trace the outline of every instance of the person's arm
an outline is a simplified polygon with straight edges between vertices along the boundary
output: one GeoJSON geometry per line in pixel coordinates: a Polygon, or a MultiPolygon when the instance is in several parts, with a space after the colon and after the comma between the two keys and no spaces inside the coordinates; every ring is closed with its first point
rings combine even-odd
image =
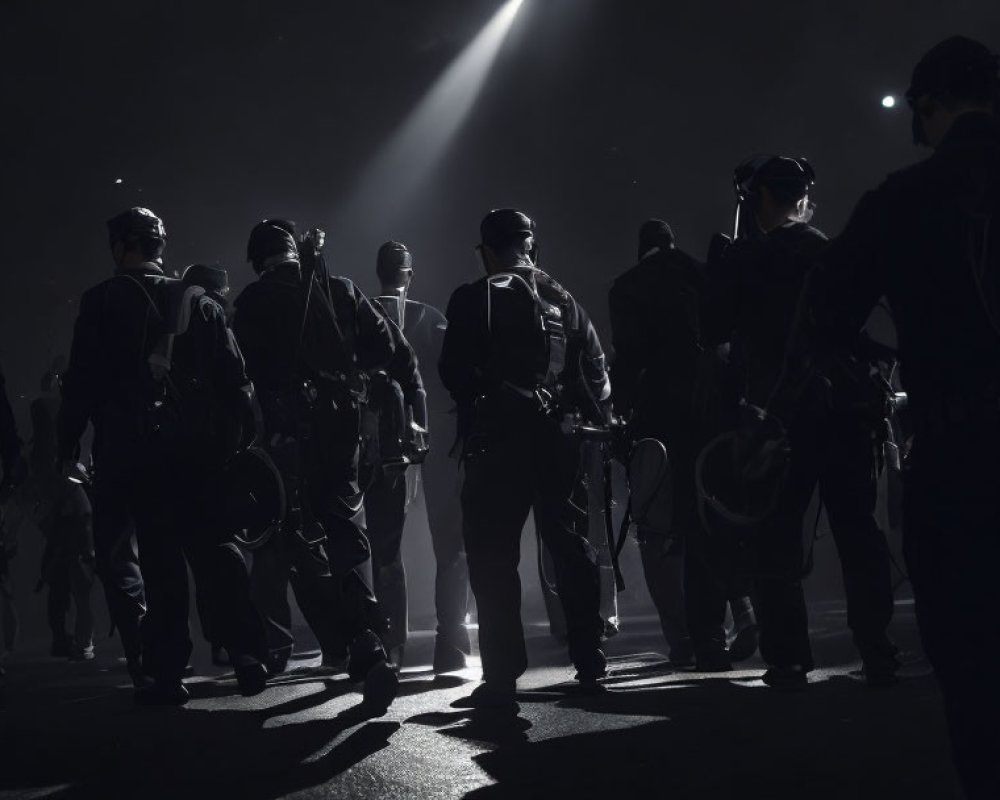
{"type": "Polygon", "coordinates": [[[596,330],[584,308],[577,303],[577,316],[578,334],[581,338],[579,361],[580,379],[584,392],[593,405],[593,410],[598,418],[594,422],[607,422],[611,415],[612,388],[607,369],[603,348],[596,330]]]}
{"type": "Polygon", "coordinates": [[[649,338],[643,334],[640,317],[626,289],[617,282],[611,288],[608,297],[614,357],[611,369],[611,384],[614,409],[617,413],[626,415],[634,409],[642,372],[649,362],[649,338]]]}
{"type": "Polygon", "coordinates": [[[886,247],[891,238],[887,226],[892,217],[888,185],[879,188],[867,193],[861,198],[844,230],[826,249],[807,280],[805,295],[807,324],[823,339],[839,345],[852,346],[872,309],[886,290],[890,260],[887,256],[886,247]]]}
{"type": "Polygon", "coordinates": [[[357,361],[357,367],[365,372],[387,368],[392,360],[395,350],[395,342],[386,317],[377,310],[373,304],[355,285],[353,291],[355,306],[355,326],[357,361]]]}
{"type": "Polygon", "coordinates": [[[202,302],[211,304],[209,320],[212,335],[215,341],[215,350],[216,356],[213,376],[216,380],[223,409],[238,427],[238,432],[233,443],[240,447],[247,447],[252,444],[257,432],[254,414],[253,395],[253,385],[248,376],[244,359],[234,334],[226,323],[225,312],[213,301],[206,300],[202,302]]]}
{"type": "Polygon", "coordinates": [[[450,298],[446,313],[447,325],[442,343],[438,368],[442,382],[460,408],[469,408],[481,389],[482,374],[481,369],[484,347],[482,326],[483,318],[477,307],[476,285],[466,285],[457,288],[450,298]]]}
{"type": "Polygon", "coordinates": [[[402,391],[406,405],[411,410],[414,422],[425,430],[427,426],[427,409],[426,394],[416,353],[398,326],[390,318],[384,317],[394,339],[394,354],[386,370],[390,378],[398,383],[402,391]]]}

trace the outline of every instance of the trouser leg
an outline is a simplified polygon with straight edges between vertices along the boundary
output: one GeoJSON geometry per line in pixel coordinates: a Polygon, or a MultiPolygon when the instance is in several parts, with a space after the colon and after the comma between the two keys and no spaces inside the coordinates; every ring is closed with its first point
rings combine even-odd
{"type": "MultiPolygon", "coordinates": [[[[136,533],[147,599],[147,612],[142,621],[141,630],[144,670],[157,681],[170,683],[181,679],[192,649],[188,620],[189,600],[188,574],[179,533],[169,518],[140,516],[136,522],[136,533]]],[[[149,509],[154,515],[157,509],[149,509]]]]}
{"type": "Polygon", "coordinates": [[[515,681],[528,666],[520,615],[521,589],[517,567],[520,559],[520,539],[531,501],[530,489],[523,477],[525,453],[518,452],[511,442],[495,442],[487,452],[470,456],[466,461],[462,500],[463,530],[471,587],[476,599],[479,624],[479,642],[484,681],[504,683],[515,681]]]}
{"type": "Polygon", "coordinates": [[[47,611],[47,618],[52,638],[53,649],[68,650],[70,638],[67,628],[67,617],[69,612],[71,597],[69,566],[63,556],[56,556],[57,562],[49,564],[46,575],[48,584],[47,611]]]}
{"type": "Polygon", "coordinates": [[[211,614],[210,629],[213,635],[212,642],[224,647],[233,659],[241,655],[248,655],[262,661],[266,660],[268,652],[263,620],[253,601],[249,576],[244,558],[236,544],[219,537],[215,531],[207,529],[194,529],[183,541],[184,551],[195,579],[196,593],[208,607],[203,611],[211,614]]]}
{"type": "Polygon", "coordinates": [[[426,510],[436,565],[435,582],[435,605],[437,616],[437,632],[443,640],[467,653],[469,649],[469,637],[465,625],[468,607],[469,578],[463,539],[457,461],[448,457],[443,443],[451,438],[440,439],[435,432],[439,453],[432,449],[421,469],[422,480],[426,510]]]}
{"type": "Polygon", "coordinates": [[[406,480],[404,474],[392,475],[380,474],[367,489],[365,495],[365,515],[369,540],[371,545],[374,592],[385,620],[383,640],[387,648],[392,649],[405,645],[408,629],[406,580],[401,548],[406,509],[406,480]]]}
{"type": "Polygon", "coordinates": [[[1000,709],[1000,688],[996,680],[996,665],[1000,659],[1000,598],[995,589],[996,566],[1000,561],[1000,541],[996,534],[998,514],[995,497],[991,500],[933,503],[926,496],[934,489],[914,493],[908,484],[904,500],[904,550],[915,597],[917,618],[923,645],[941,686],[955,763],[968,798],[975,800],[1000,797],[1000,731],[995,722],[1000,709]]]}
{"type": "Polygon", "coordinates": [[[840,425],[832,440],[820,482],[821,497],[825,505],[842,566],[848,613],[848,623],[862,657],[866,659],[892,658],[894,651],[886,632],[893,613],[893,594],[888,544],[874,517],[877,495],[875,456],[870,432],[860,428],[854,430],[840,425]]]}
{"type": "Polygon", "coordinates": [[[288,598],[289,583],[292,560],[285,539],[286,533],[278,532],[263,546],[254,551],[250,577],[251,594],[255,605],[263,617],[266,643],[271,655],[270,665],[281,672],[291,655],[294,641],[291,629],[291,610],[288,598]]]}
{"type": "Polygon", "coordinates": [[[808,631],[808,618],[802,580],[806,571],[804,519],[817,483],[825,440],[824,427],[804,408],[788,427],[792,454],[785,481],[777,498],[774,512],[750,533],[747,544],[754,576],[757,619],[760,629],[760,653],[766,664],[775,667],[799,666],[807,671],[814,668],[808,631]]]}
{"type": "Polygon", "coordinates": [[[123,485],[97,485],[93,505],[93,527],[97,574],[101,581],[112,623],[118,630],[127,659],[137,659],[141,653],[140,622],[146,611],[146,603],[143,580],[134,533],[135,527],[129,506],[130,489],[123,485]]]}
{"type": "Polygon", "coordinates": [[[94,627],[91,600],[91,594],[94,578],[93,570],[89,563],[85,563],[77,558],[72,562],[70,572],[70,583],[75,613],[74,638],[76,647],[85,650],[93,646],[94,627]]]}
{"type": "Polygon", "coordinates": [[[587,493],[581,470],[580,446],[578,442],[553,433],[551,441],[541,441],[532,452],[533,504],[536,522],[542,542],[551,555],[558,591],[566,621],[566,631],[571,654],[575,662],[599,645],[604,626],[600,613],[600,582],[596,551],[588,539],[587,493]]]}
{"type": "Polygon", "coordinates": [[[727,645],[723,627],[727,600],[727,588],[722,578],[723,574],[712,541],[704,530],[691,531],[687,539],[684,560],[684,588],[686,619],[695,652],[717,652],[727,645]]]}
{"type": "Polygon", "coordinates": [[[639,546],[644,575],[648,589],[659,617],[662,631],[672,652],[675,648],[682,650],[690,647],[690,640],[685,618],[684,571],[683,547],[679,541],[658,534],[639,532],[639,546]]]}

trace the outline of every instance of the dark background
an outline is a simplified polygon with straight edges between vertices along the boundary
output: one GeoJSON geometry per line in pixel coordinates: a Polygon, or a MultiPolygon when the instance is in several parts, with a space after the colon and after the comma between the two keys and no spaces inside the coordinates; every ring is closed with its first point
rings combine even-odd
{"type": "Polygon", "coordinates": [[[768,150],[808,155],[816,166],[819,227],[836,234],[860,193],[884,174],[921,156],[910,142],[907,109],[883,110],[880,97],[904,90],[916,57],[946,34],[965,33],[998,45],[1000,5],[993,0],[868,0],[749,3],[645,0],[525,0],[471,115],[420,192],[402,211],[352,227],[336,217],[366,166],[451,61],[501,6],[500,0],[366,0],[362,2],[211,2],[115,0],[98,4],[15,3],[5,10],[1,49],[4,122],[0,355],[20,417],[49,358],[68,349],[76,303],[82,290],[110,273],[103,221],[133,203],[150,207],[164,218],[168,231],[167,268],[174,270],[194,261],[222,262],[237,289],[252,277],[244,260],[247,231],[265,215],[282,215],[330,230],[329,263],[371,292],[375,249],[387,237],[410,244],[418,276],[412,295],[443,306],[455,285],[476,275],[477,222],[488,208],[515,204],[537,218],[544,265],[579,296],[604,328],[606,286],[634,257],[636,226],[648,215],[671,221],[682,245],[702,256],[710,233],[730,226],[732,167],[749,154],[768,150]]]}

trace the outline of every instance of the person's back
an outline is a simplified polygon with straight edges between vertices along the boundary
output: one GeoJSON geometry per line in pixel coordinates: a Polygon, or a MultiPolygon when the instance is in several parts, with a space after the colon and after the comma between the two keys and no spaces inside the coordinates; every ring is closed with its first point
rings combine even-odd
{"type": "Polygon", "coordinates": [[[448,324],[439,365],[442,380],[458,405],[466,475],[462,491],[463,529],[472,588],[477,598],[484,683],[469,698],[470,705],[512,709],[516,679],[526,670],[527,660],[520,618],[520,586],[517,574],[518,545],[529,510],[534,512],[537,531],[557,566],[559,594],[566,612],[569,652],[581,681],[590,684],[604,675],[607,664],[598,644],[604,625],[599,613],[599,581],[593,549],[586,537],[586,487],[582,484],[581,443],[563,427],[568,419],[581,418],[598,423],[606,421],[610,393],[601,345],[585,312],[557,282],[534,265],[534,222],[518,211],[503,209],[490,212],[481,224],[481,253],[488,276],[455,289],[447,308],[448,324]]]}
{"type": "MultiPolygon", "coordinates": [[[[690,421],[692,390],[702,352],[700,329],[700,293],[703,281],[703,266],[685,252],[674,246],[672,232],[668,228],[660,233],[663,239],[640,239],[640,261],[616,279],[609,293],[609,305],[613,335],[614,358],[611,372],[615,412],[626,414],[634,413],[643,419],[642,427],[653,432],[668,414],[690,421]]],[[[642,229],[651,228],[649,220],[642,229]]]]}
{"type": "Polygon", "coordinates": [[[806,315],[815,335],[836,343],[849,342],[880,296],[888,299],[898,331],[901,378],[910,400],[909,414],[915,433],[904,476],[904,548],[924,648],[942,687],[955,761],[968,798],[1000,797],[1000,771],[996,757],[1000,744],[995,721],[1000,699],[992,671],[1000,656],[995,568],[1000,559],[995,454],[1000,444],[1000,333],[997,296],[1000,269],[1000,77],[997,57],[980,43],[960,36],[938,43],[915,67],[907,97],[913,111],[914,141],[936,150],[928,160],[895,174],[861,199],[843,233],[834,241],[810,281],[806,315]]]}

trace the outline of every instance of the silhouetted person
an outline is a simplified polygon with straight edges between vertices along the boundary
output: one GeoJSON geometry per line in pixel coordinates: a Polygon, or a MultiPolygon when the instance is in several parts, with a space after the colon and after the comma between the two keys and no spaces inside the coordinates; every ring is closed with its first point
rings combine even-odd
{"type": "Polygon", "coordinates": [[[870,686],[887,686],[895,682],[896,652],[886,633],[894,609],[888,545],[875,520],[879,450],[885,400],[870,377],[870,364],[850,347],[828,352],[816,360],[814,374],[802,383],[800,395],[780,408],[771,408],[805,275],[826,248],[826,238],[802,219],[811,216],[807,194],[815,176],[807,162],[788,158],[763,156],[740,166],[736,178],[743,227],[736,240],[713,265],[716,291],[709,313],[715,323],[731,329],[734,359],[743,376],[744,397],[749,407],[770,410],[786,425],[792,454],[786,479],[773,511],[749,541],[757,577],[757,605],[762,631],[761,652],[770,669],[764,681],[775,686],[803,685],[812,663],[801,578],[811,565],[811,554],[803,546],[803,519],[817,484],[842,564],[850,627],[870,686]]]}
{"type": "Polygon", "coordinates": [[[89,422],[94,425],[94,523],[98,562],[116,624],[131,626],[121,634],[134,670],[138,658],[134,606],[123,613],[117,599],[137,603],[116,571],[120,550],[128,547],[134,526],[148,610],[141,624],[141,670],[153,680],[146,685],[135,672],[137,703],[181,704],[189,697],[181,680],[190,654],[187,565],[211,593],[222,640],[232,658],[242,693],[260,693],[267,675],[261,660],[266,656],[261,622],[251,602],[245,561],[216,518],[212,495],[227,458],[253,436],[250,386],[241,356],[219,306],[198,289],[166,277],[160,264],[166,236],[162,221],[146,208],[131,208],[108,221],[109,242],[115,265],[114,275],[86,292],[81,300],[58,420],[58,453],[63,474],[72,476],[82,434],[89,422]]]}
{"type": "Polygon", "coordinates": [[[443,673],[464,668],[471,645],[465,623],[468,606],[468,572],[462,536],[457,460],[449,454],[455,438],[455,416],[447,389],[442,385],[437,367],[447,324],[445,316],[433,306],[410,299],[408,295],[413,275],[412,256],[403,243],[387,242],[379,248],[376,267],[381,289],[377,299],[387,314],[400,328],[416,354],[427,402],[430,449],[420,469],[420,474],[436,565],[435,582],[435,604],[437,624],[433,665],[434,672],[443,673]]]}
{"type": "Polygon", "coordinates": [[[366,525],[372,552],[373,587],[386,623],[383,641],[395,665],[401,669],[408,633],[406,576],[401,547],[408,497],[407,471],[413,457],[421,461],[426,451],[414,447],[416,426],[423,431],[427,425],[426,397],[416,355],[391,312],[387,312],[375,298],[372,303],[385,317],[394,342],[394,353],[389,365],[370,374],[366,411],[373,430],[367,431],[362,469],[366,525]]]}
{"type": "Polygon", "coordinates": [[[560,285],[535,265],[534,223],[521,212],[503,208],[489,213],[482,222],[480,253],[488,275],[453,292],[447,311],[448,326],[440,360],[440,375],[458,406],[465,472],[462,494],[463,527],[471,584],[477,602],[483,681],[468,701],[475,706],[514,707],[516,679],[526,670],[527,660],[520,615],[520,585],[517,569],[522,528],[530,510],[554,561],[557,586],[565,611],[570,656],[580,681],[589,684],[606,674],[606,661],[599,645],[604,626],[599,611],[599,578],[595,551],[587,539],[587,506],[579,440],[565,430],[566,415],[578,410],[589,422],[607,422],[610,392],[601,345],[586,313],[560,285]]]}
{"type": "Polygon", "coordinates": [[[608,294],[615,356],[612,368],[612,385],[615,410],[627,418],[632,439],[655,438],[666,446],[671,469],[674,510],[670,533],[638,527],[638,535],[645,576],[674,663],[688,664],[695,655],[699,671],[722,671],[732,667],[723,627],[727,598],[734,597],[734,621],[742,636],[737,656],[748,657],[756,648],[755,622],[749,597],[748,579],[737,566],[735,556],[703,530],[698,514],[694,474],[697,455],[721,421],[708,419],[695,405],[695,387],[705,355],[701,333],[701,305],[704,288],[704,267],[675,245],[672,229],[660,220],[647,220],[639,230],[639,263],[617,278],[608,294]]]}
{"type": "MultiPolygon", "coordinates": [[[[228,321],[231,310],[228,300],[230,289],[227,270],[223,267],[195,263],[186,267],[180,278],[186,285],[199,287],[223,309],[228,321]]],[[[212,609],[210,600],[203,587],[196,585],[196,607],[203,636],[210,643],[212,663],[219,667],[231,663],[229,655],[218,641],[217,628],[212,621],[212,609]]]]}
{"type": "Polygon", "coordinates": [[[18,630],[18,618],[9,576],[9,563],[16,553],[16,543],[5,521],[4,507],[23,476],[24,471],[21,453],[21,441],[18,435],[15,419],[6,391],[6,381],[0,368],[0,466],[4,472],[0,481],[0,622],[3,626],[3,650],[0,654],[0,680],[4,675],[4,661],[14,646],[18,630]]]}
{"type": "Polygon", "coordinates": [[[279,533],[254,553],[253,576],[255,595],[266,618],[272,665],[283,670],[293,648],[288,592],[289,579],[304,616],[321,644],[328,662],[337,658],[347,642],[349,654],[348,673],[352,680],[364,681],[364,701],[374,709],[384,710],[396,695],[397,680],[376,631],[382,623],[377,603],[360,570],[371,553],[360,523],[363,498],[358,482],[360,421],[365,372],[385,367],[394,355],[393,339],[385,320],[349,280],[326,275],[319,259],[312,259],[312,268],[304,275],[292,222],[266,219],[252,229],[246,254],[259,279],[246,288],[235,301],[234,329],[246,356],[248,371],[257,389],[263,418],[264,442],[285,482],[288,509],[279,533]]]}
{"type": "Polygon", "coordinates": [[[32,427],[29,480],[22,490],[21,504],[33,506],[32,514],[45,540],[39,583],[48,585],[47,611],[52,638],[50,655],[90,661],[94,657],[92,612],[90,598],[94,577],[94,552],[91,503],[82,485],[66,479],[56,470],[57,454],[56,422],[59,405],[59,374],[50,370],[42,379],[42,394],[33,401],[30,408],[32,427]],[[67,630],[67,619],[71,604],[75,610],[75,626],[72,635],[67,630]]]}
{"type": "Polygon", "coordinates": [[[995,455],[1000,447],[1000,199],[1000,85],[996,56],[978,42],[955,36],[932,48],[915,67],[907,97],[912,108],[914,140],[935,150],[929,159],[894,174],[861,199],[843,233],[832,243],[810,285],[808,319],[835,345],[850,344],[880,296],[888,299],[898,331],[899,355],[915,438],[904,479],[904,547],[924,647],[941,684],[957,767],[969,798],[1000,797],[1000,730],[996,723],[1000,702],[995,666],[1000,662],[1000,604],[995,585],[1000,553],[1000,494],[997,490],[995,455]]]}

